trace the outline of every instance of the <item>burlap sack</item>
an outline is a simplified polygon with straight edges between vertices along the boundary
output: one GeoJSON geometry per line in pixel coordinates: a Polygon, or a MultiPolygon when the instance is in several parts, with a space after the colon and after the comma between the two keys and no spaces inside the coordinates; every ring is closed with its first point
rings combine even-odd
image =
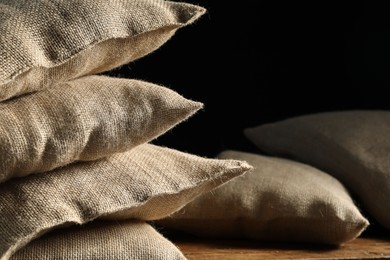
{"type": "Polygon", "coordinates": [[[38,0],[20,1],[0,0],[0,101],[25,93],[50,87],[56,83],[83,76],[110,70],[146,55],[157,49],[173,36],[177,29],[189,25],[199,18],[206,10],[201,7],[185,3],[156,0],[134,0],[128,1],[106,0],[38,0]]]}
{"type": "Polygon", "coordinates": [[[235,179],[211,192],[205,193],[168,218],[156,222],[164,226],[177,229],[205,237],[234,238],[246,238],[267,240],[338,244],[354,239],[368,226],[368,222],[361,214],[343,185],[333,177],[310,166],[288,160],[235,151],[225,151],[217,156],[217,158],[233,158],[239,160],[245,160],[252,165],[255,169],[235,179]]]}
{"type": "Polygon", "coordinates": [[[340,111],[301,116],[274,123],[247,129],[245,134],[254,144],[267,153],[291,157],[322,169],[340,180],[362,204],[366,211],[385,227],[390,229],[390,206],[389,202],[390,194],[390,138],[386,138],[390,133],[390,111],[360,111],[340,111]]]}
{"type": "Polygon", "coordinates": [[[202,104],[184,98],[174,91],[167,88],[142,81],[112,78],[103,76],[87,76],[79,79],[60,84],[56,87],[0,103],[0,182],[15,177],[25,176],[31,173],[44,172],[77,160],[85,161],[98,159],[117,152],[122,152],[149,141],[162,134],[193,114],[201,108],[202,104]]]}
{"type": "Polygon", "coordinates": [[[178,260],[186,259],[179,249],[147,223],[134,221],[95,221],[85,225],[55,230],[32,242],[12,256],[10,259],[15,260],[63,260],[107,260],[111,259],[152,260],[178,260]]]}
{"type": "Polygon", "coordinates": [[[82,224],[97,218],[155,220],[168,216],[202,193],[211,190],[252,168],[244,161],[208,159],[171,149],[148,144],[142,144],[127,152],[113,155],[96,161],[75,163],[46,173],[32,175],[22,178],[15,178],[0,185],[0,259],[5,259],[35,238],[56,227],[77,223],[82,224]]]}

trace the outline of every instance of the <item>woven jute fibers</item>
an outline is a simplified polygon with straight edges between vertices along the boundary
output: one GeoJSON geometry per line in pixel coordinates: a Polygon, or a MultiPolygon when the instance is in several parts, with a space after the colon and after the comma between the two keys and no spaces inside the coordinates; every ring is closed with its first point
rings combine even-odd
{"type": "Polygon", "coordinates": [[[53,88],[41,91],[0,103],[0,182],[15,177],[25,176],[32,173],[49,171],[77,160],[95,160],[117,152],[122,152],[149,141],[162,134],[200,109],[203,104],[186,99],[174,91],[167,88],[142,81],[106,77],[102,76],[87,76],[79,79],[60,84],[53,88]]]}
{"type": "Polygon", "coordinates": [[[236,151],[225,151],[217,156],[217,158],[232,158],[246,161],[256,168],[252,171],[234,179],[225,185],[211,192],[203,194],[172,216],[161,222],[163,225],[179,229],[202,236],[228,238],[248,238],[265,240],[292,241],[318,243],[339,244],[353,239],[360,235],[368,225],[368,221],[362,216],[345,187],[333,177],[313,167],[289,160],[236,151]]]}
{"type": "Polygon", "coordinates": [[[38,0],[20,1],[0,0],[0,101],[25,93],[50,87],[57,82],[110,70],[146,55],[157,49],[173,36],[177,29],[188,25],[195,21],[205,12],[204,8],[191,4],[158,0],[133,0],[129,1],[117,0],[54,0],[48,1],[38,0]]]}
{"type": "Polygon", "coordinates": [[[25,260],[29,259],[50,260],[54,259],[85,260],[129,259],[136,260],[173,260],[186,259],[179,249],[147,223],[134,221],[95,221],[84,225],[60,229],[47,234],[40,238],[33,241],[10,258],[13,260],[25,260]]]}
{"type": "Polygon", "coordinates": [[[0,184],[0,258],[5,259],[36,237],[47,231],[65,224],[77,223],[82,224],[100,217],[111,219],[130,219],[155,220],[168,216],[202,193],[209,191],[252,168],[246,162],[237,160],[209,159],[171,149],[149,144],[142,144],[124,153],[119,153],[96,161],[75,163],[46,173],[32,175],[21,178],[16,178],[0,184]]]}
{"type": "Polygon", "coordinates": [[[321,169],[332,175],[339,180],[351,191],[367,212],[386,228],[390,229],[390,111],[370,110],[372,111],[354,110],[352,111],[338,111],[307,115],[291,118],[281,121],[246,129],[245,133],[248,138],[263,151],[271,154],[293,158],[321,169]]]}

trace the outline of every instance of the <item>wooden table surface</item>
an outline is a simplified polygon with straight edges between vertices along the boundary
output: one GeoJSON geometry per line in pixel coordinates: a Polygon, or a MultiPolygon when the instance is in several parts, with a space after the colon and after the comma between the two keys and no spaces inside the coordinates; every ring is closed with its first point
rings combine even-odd
{"type": "Polygon", "coordinates": [[[358,238],[353,241],[344,244],[338,247],[304,244],[282,243],[276,243],[256,241],[232,240],[220,240],[202,239],[182,234],[168,235],[167,237],[178,246],[189,260],[196,260],[200,259],[211,260],[216,259],[220,260],[261,259],[390,259],[390,231],[376,230],[364,233],[358,238]]]}

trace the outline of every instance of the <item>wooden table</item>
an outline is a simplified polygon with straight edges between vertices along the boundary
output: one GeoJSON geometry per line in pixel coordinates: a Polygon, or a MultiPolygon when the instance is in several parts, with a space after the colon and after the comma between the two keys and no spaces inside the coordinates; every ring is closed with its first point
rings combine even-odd
{"type": "Polygon", "coordinates": [[[232,240],[220,240],[202,239],[183,234],[173,233],[165,235],[178,246],[189,260],[196,260],[200,259],[211,260],[215,259],[220,260],[259,259],[390,259],[390,231],[383,230],[371,230],[364,233],[358,238],[353,241],[344,244],[338,247],[319,245],[284,243],[276,243],[256,241],[232,240]]]}

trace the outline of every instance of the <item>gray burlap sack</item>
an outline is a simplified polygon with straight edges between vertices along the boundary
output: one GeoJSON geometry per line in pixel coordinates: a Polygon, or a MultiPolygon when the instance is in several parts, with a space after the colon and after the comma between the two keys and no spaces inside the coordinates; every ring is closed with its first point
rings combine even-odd
{"type": "Polygon", "coordinates": [[[216,158],[244,160],[251,164],[255,169],[210,192],[205,193],[171,216],[157,222],[163,226],[181,230],[204,237],[233,238],[237,239],[244,238],[277,241],[287,241],[316,243],[339,244],[355,239],[368,225],[368,221],[364,218],[355,205],[348,192],[341,183],[331,176],[313,167],[289,160],[236,151],[225,151],[216,158]]]}
{"type": "Polygon", "coordinates": [[[390,123],[390,111],[339,111],[308,115],[296,117],[273,123],[246,129],[245,133],[248,138],[262,150],[270,154],[294,158],[319,168],[334,176],[344,184],[359,201],[367,212],[386,228],[390,229],[390,144],[390,123]]]}
{"type": "Polygon", "coordinates": [[[50,87],[56,83],[83,76],[110,70],[146,55],[157,49],[173,36],[177,29],[189,25],[200,17],[206,10],[201,7],[185,3],[157,0],[133,0],[129,1],[107,0],[38,0],[20,1],[0,0],[0,101],[25,93],[50,87]]]}
{"type": "Polygon", "coordinates": [[[0,259],[6,259],[33,239],[56,227],[78,223],[82,224],[97,218],[155,220],[168,216],[202,193],[213,189],[252,168],[246,162],[235,160],[209,159],[171,149],[148,144],[142,144],[124,153],[119,153],[96,161],[75,163],[46,173],[32,175],[21,178],[16,178],[0,184],[0,259]]]}
{"type": "Polygon", "coordinates": [[[55,230],[33,241],[13,255],[10,259],[15,260],[74,260],[107,260],[111,259],[152,260],[181,260],[186,259],[179,249],[147,223],[134,221],[95,221],[84,225],[55,230]]]}
{"type": "Polygon", "coordinates": [[[79,79],[60,84],[56,87],[0,103],[0,182],[15,177],[25,176],[32,173],[48,171],[60,166],[79,160],[85,161],[98,159],[117,152],[122,152],[149,141],[170,129],[193,114],[201,108],[203,104],[186,99],[174,91],[164,87],[138,80],[112,78],[103,76],[87,76],[79,79]]]}

